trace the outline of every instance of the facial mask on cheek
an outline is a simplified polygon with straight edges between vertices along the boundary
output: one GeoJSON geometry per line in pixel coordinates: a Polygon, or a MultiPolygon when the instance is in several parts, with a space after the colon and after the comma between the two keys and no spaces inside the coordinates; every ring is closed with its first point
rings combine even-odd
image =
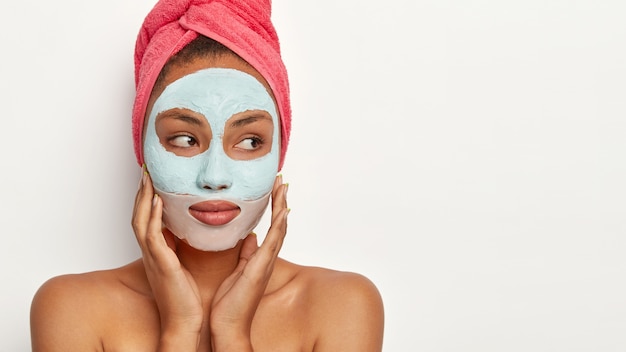
{"type": "Polygon", "coordinates": [[[189,74],[168,85],[154,104],[148,122],[144,144],[144,156],[156,192],[162,197],[164,205],[163,223],[178,237],[186,241],[194,248],[207,251],[218,251],[234,247],[240,239],[245,238],[259,222],[268,203],[279,164],[279,123],[274,103],[264,86],[249,74],[233,69],[209,68],[189,74]],[[159,113],[175,108],[188,109],[204,115],[211,127],[213,138],[206,152],[190,157],[177,156],[163,147],[156,132],[155,121],[159,113]],[[233,160],[224,152],[222,139],[226,121],[236,114],[249,110],[265,110],[271,115],[273,123],[273,134],[270,153],[252,160],[233,160]]]}

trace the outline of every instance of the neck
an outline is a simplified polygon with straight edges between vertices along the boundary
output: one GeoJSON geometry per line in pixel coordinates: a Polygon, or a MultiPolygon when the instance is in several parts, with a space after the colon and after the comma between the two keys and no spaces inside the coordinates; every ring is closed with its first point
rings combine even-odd
{"type": "Polygon", "coordinates": [[[193,248],[183,241],[177,240],[176,251],[178,257],[182,265],[187,269],[194,279],[203,297],[206,298],[212,297],[216,290],[221,284],[234,270],[237,265],[239,260],[242,241],[239,241],[234,248],[222,251],[203,251],[193,248]]]}

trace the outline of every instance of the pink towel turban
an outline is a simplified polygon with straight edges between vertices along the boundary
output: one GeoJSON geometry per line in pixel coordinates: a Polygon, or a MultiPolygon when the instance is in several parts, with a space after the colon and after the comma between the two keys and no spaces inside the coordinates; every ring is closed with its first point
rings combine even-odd
{"type": "Polygon", "coordinates": [[[281,151],[279,168],[282,168],[289,139],[291,124],[291,114],[287,73],[281,58],[278,37],[270,19],[271,13],[271,0],[160,0],[146,17],[137,38],[135,52],[135,74],[136,94],[132,119],[134,147],[138,163],[143,165],[142,144],[143,125],[148,101],[153,87],[161,70],[169,58],[177,53],[200,34],[219,42],[237,54],[255,68],[267,81],[277,102],[281,125],[281,151]]]}

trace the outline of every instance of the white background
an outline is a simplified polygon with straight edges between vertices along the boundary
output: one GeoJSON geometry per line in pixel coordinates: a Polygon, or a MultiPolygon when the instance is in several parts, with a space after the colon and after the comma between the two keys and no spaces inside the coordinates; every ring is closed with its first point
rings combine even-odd
{"type": "MultiPolygon", "coordinates": [[[[363,273],[377,284],[386,305],[385,351],[626,351],[626,23],[626,2],[619,0],[446,0],[332,0],[302,1],[274,0],[274,17],[292,83],[293,133],[283,177],[290,183],[290,226],[282,257],[298,263],[363,273]]],[[[0,351],[29,351],[29,305],[36,288],[54,275],[117,267],[139,256],[130,226],[131,208],[140,173],[134,159],[130,135],[130,112],[133,96],[132,60],[135,35],[153,0],[41,1],[3,2],[0,29],[2,52],[0,68],[1,129],[0,226],[2,230],[0,308],[0,351]]]]}

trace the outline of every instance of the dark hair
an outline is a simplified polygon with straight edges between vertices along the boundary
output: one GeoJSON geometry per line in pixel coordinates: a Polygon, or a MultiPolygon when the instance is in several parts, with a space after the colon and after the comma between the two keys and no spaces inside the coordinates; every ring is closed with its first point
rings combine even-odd
{"type": "Polygon", "coordinates": [[[237,54],[222,44],[210,38],[199,34],[197,38],[193,40],[177,53],[168,59],[168,60],[160,72],[153,88],[161,85],[169,70],[174,65],[183,64],[198,58],[218,58],[224,55],[233,55],[240,58],[237,54]]]}

